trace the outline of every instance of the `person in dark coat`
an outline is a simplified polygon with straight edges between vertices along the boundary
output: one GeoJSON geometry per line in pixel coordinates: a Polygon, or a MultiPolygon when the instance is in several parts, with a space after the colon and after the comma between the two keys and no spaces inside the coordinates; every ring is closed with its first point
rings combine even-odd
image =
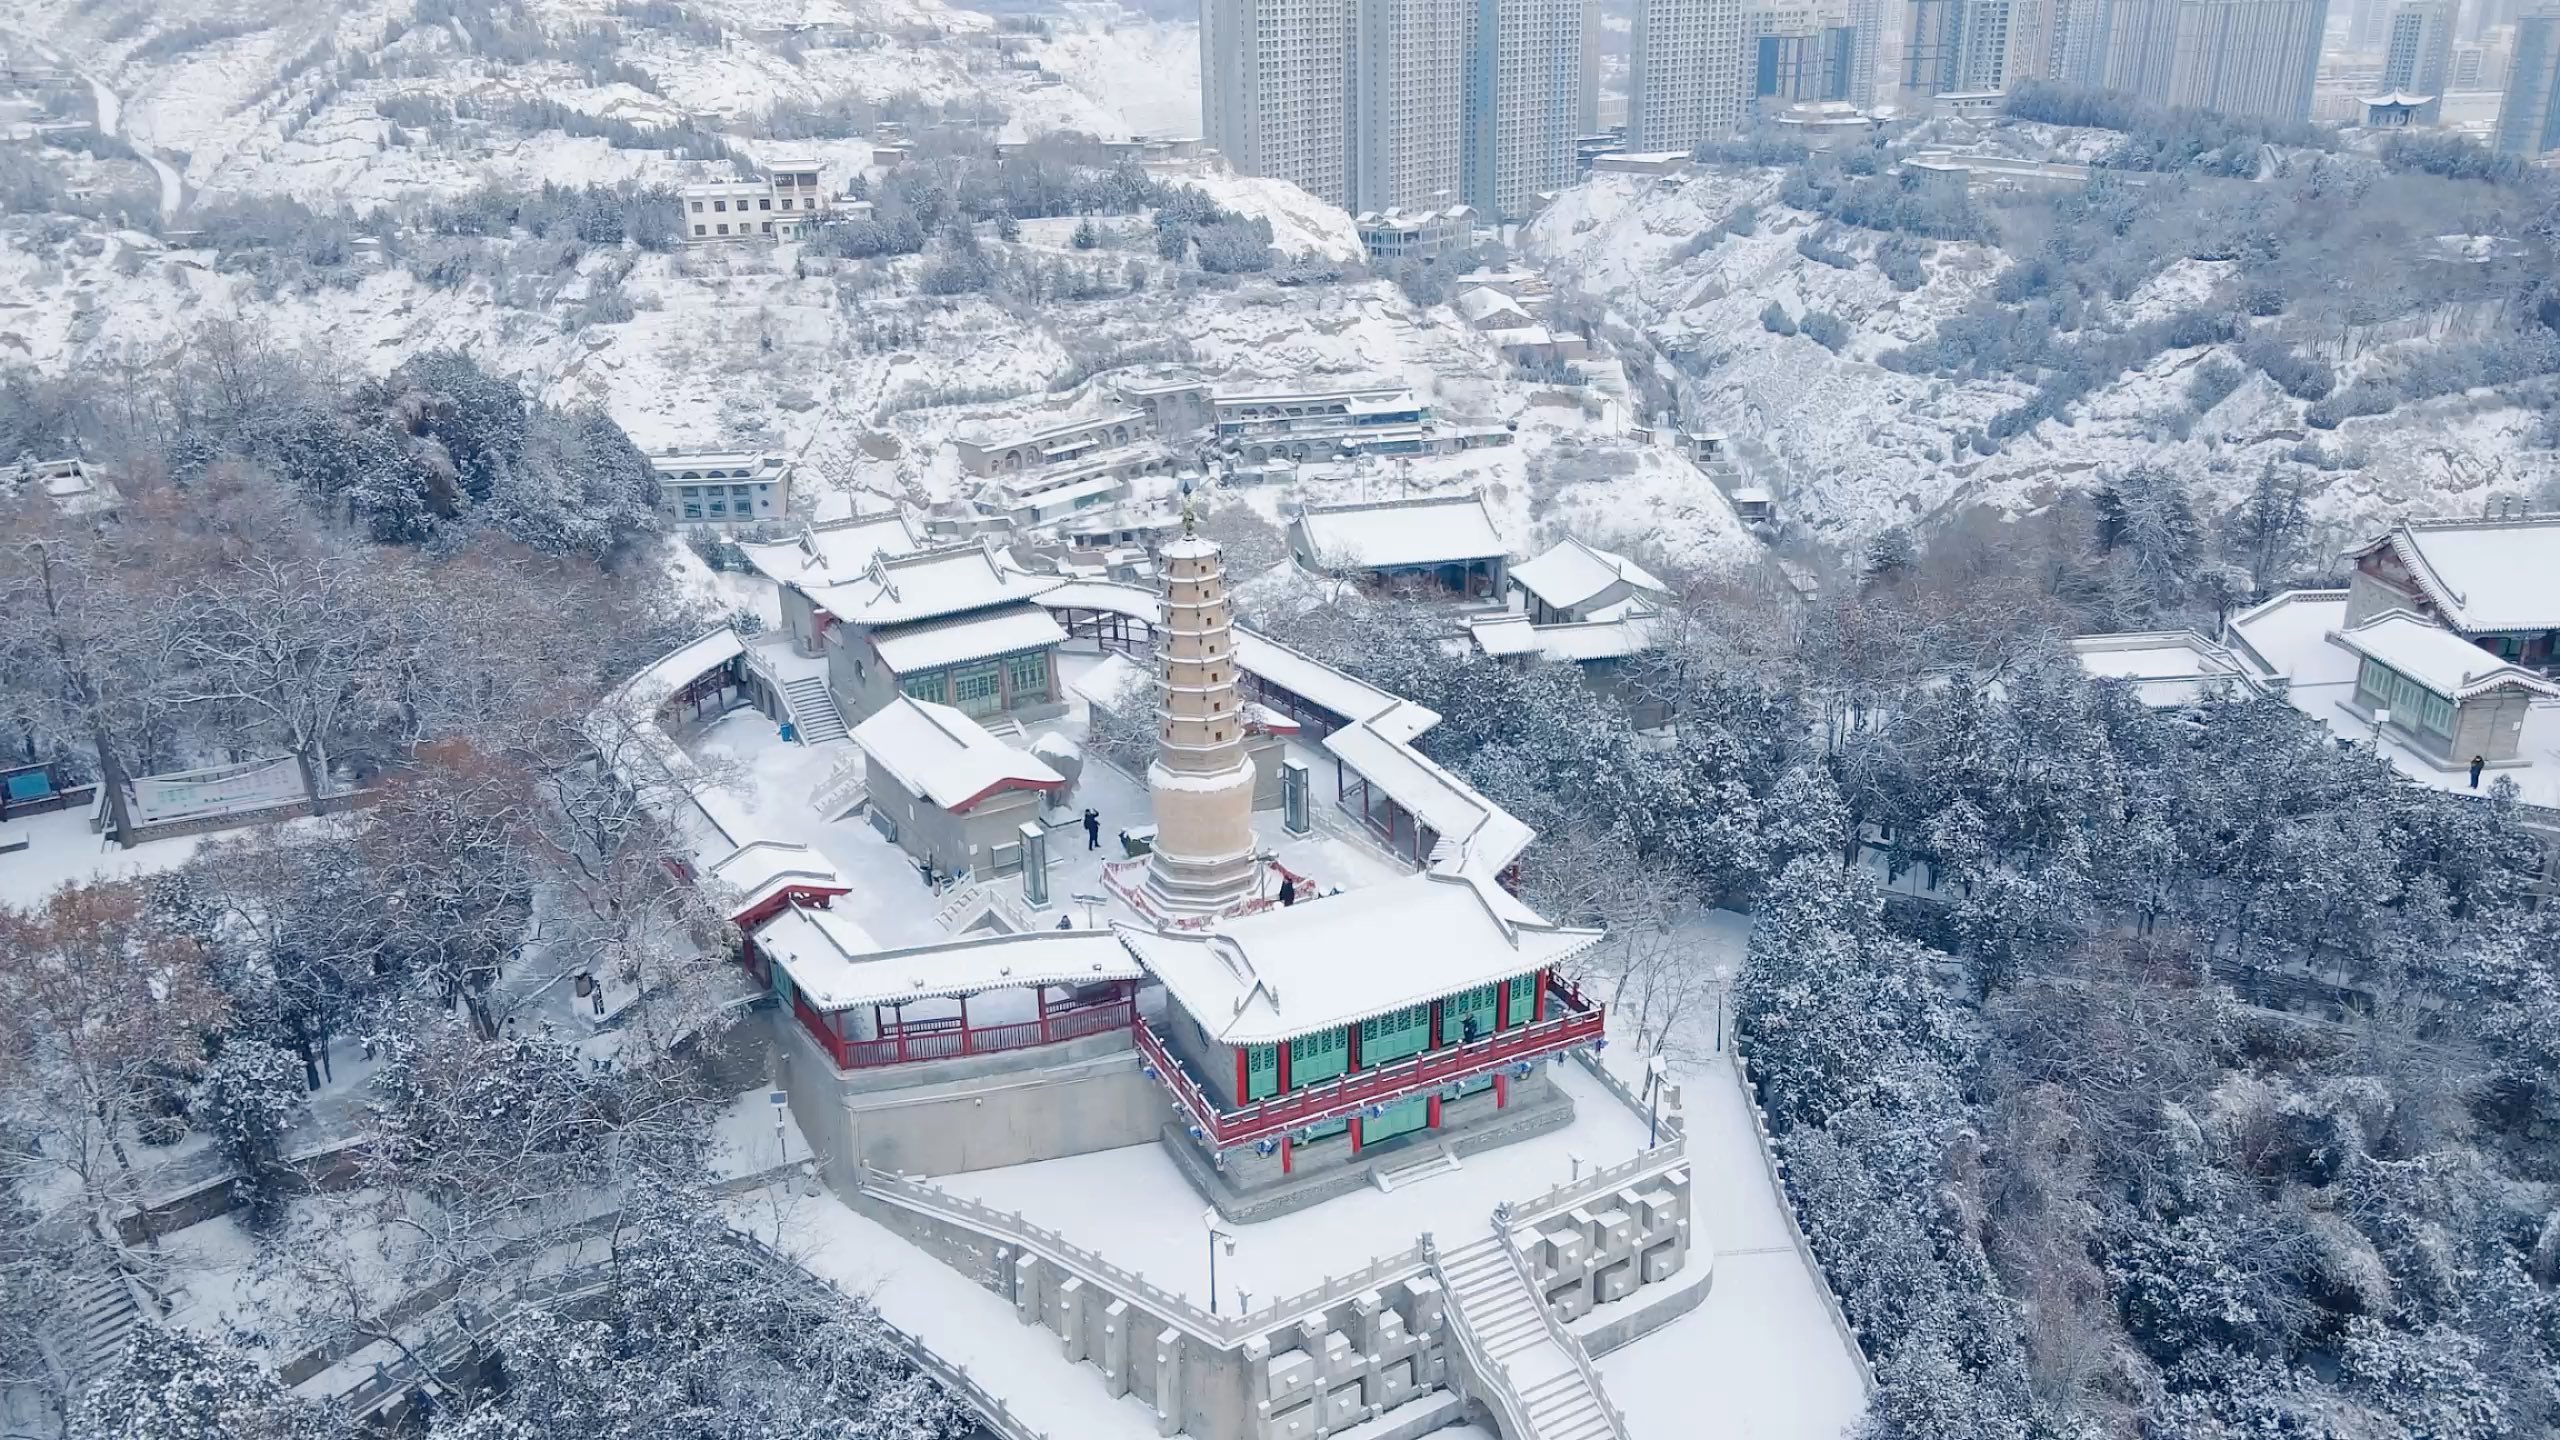
{"type": "Polygon", "coordinates": [[[1278,893],[1279,902],[1286,908],[1294,904],[1295,892],[1294,879],[1284,872],[1278,893]]]}
{"type": "Polygon", "coordinates": [[[1462,1044],[1472,1044],[1477,1038],[1477,1020],[1473,1014],[1469,1013],[1462,1018],[1462,1044]]]}
{"type": "Polygon", "coordinates": [[[1082,822],[1088,838],[1088,850],[1099,850],[1100,819],[1098,811],[1088,807],[1082,814],[1082,822]]]}
{"type": "Polygon", "coordinates": [[[2485,757],[2476,754],[2472,759],[2469,766],[2469,782],[2471,788],[2478,788],[2480,780],[2485,764],[2485,757]]]}
{"type": "Polygon", "coordinates": [[[1062,914],[1056,927],[1059,930],[1068,930],[1072,928],[1072,922],[1071,917],[1062,914]]]}

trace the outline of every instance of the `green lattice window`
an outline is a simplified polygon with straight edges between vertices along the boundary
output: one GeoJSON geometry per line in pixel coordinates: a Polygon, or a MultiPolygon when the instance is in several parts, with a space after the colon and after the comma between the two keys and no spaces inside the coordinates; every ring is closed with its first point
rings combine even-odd
{"type": "Polygon", "coordinates": [[[1004,663],[1013,704],[1044,701],[1049,698],[1049,671],[1045,651],[1007,657],[1004,663]]]}
{"type": "Polygon", "coordinates": [[[900,686],[903,693],[915,699],[939,703],[944,700],[946,676],[944,672],[936,670],[902,678],[900,686]]]}
{"type": "Polygon", "coordinates": [[[1294,1038],[1287,1042],[1290,1048],[1290,1089],[1300,1089],[1338,1077],[1348,1069],[1349,1053],[1349,1030],[1337,1028],[1294,1038]]]}
{"type": "Polygon", "coordinates": [[[1507,1029],[1528,1024],[1535,1018],[1539,973],[1533,972],[1508,981],[1509,995],[1507,1006],[1507,1029]]]}
{"type": "Polygon", "coordinates": [[[1246,1093],[1243,1098],[1248,1101],[1266,1098],[1278,1092],[1278,1047],[1274,1045],[1259,1045],[1246,1048],[1246,1093]]]}
{"type": "Polygon", "coordinates": [[[1429,1005],[1425,1003],[1368,1019],[1360,1023],[1360,1061],[1362,1070],[1375,1068],[1429,1049],[1429,1005]]]}
{"type": "Polygon", "coordinates": [[[964,713],[975,717],[990,714],[1001,708],[999,666],[991,661],[952,672],[952,704],[964,713]]]}
{"type": "Polygon", "coordinates": [[[1467,1018],[1474,1017],[1474,1033],[1480,1038],[1495,1031],[1497,985],[1484,985],[1460,992],[1445,999],[1442,1007],[1441,1044],[1458,1044],[1465,1038],[1467,1018]]]}

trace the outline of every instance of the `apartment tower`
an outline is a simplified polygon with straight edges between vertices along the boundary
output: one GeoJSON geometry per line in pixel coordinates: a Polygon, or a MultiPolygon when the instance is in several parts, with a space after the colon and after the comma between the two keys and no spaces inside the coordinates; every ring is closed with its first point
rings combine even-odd
{"type": "Polygon", "coordinates": [[[1744,105],[1743,0],[1635,0],[1629,109],[1628,148],[1633,151],[1683,151],[1730,134],[1740,122],[1744,105]]]}
{"type": "Polygon", "coordinates": [[[2454,0],[2417,0],[2399,5],[2390,16],[2380,89],[2426,98],[2427,103],[2415,111],[2417,123],[2433,125],[2440,116],[2442,98],[2447,87],[2458,5],[2454,0]]]}
{"type": "Polygon", "coordinates": [[[2104,85],[2161,107],[2200,109],[2224,114],[2299,121],[2309,116],[2328,0],[2114,0],[2106,45],[2104,85]]]}
{"type": "Polygon", "coordinates": [[[1597,96],[1584,99],[1586,18],[1597,10],[1591,0],[1473,0],[1466,31],[1465,143],[1462,167],[1466,202],[1487,218],[1512,221],[1533,213],[1539,196],[1564,187],[1575,178],[1575,128],[1597,96]]]}
{"type": "Polygon", "coordinates": [[[2516,18],[2512,55],[2493,143],[2498,152],[2530,159],[2560,148],[2560,7],[2544,7],[2516,18]]]}
{"type": "Polygon", "coordinates": [[[1352,209],[1356,212],[1402,207],[1442,207],[1459,202],[1466,29],[1473,0],[1357,0],[1357,41],[1352,76],[1352,209]]]}
{"type": "Polygon", "coordinates": [[[1239,172],[1288,180],[1320,199],[1348,208],[1352,205],[1351,94],[1357,0],[1201,0],[1202,134],[1239,172]]]}

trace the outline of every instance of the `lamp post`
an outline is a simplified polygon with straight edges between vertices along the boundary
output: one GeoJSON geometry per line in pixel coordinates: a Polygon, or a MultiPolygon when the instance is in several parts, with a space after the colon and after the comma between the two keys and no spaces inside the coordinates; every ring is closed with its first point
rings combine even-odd
{"type": "Polygon", "coordinates": [[[1719,964],[1712,969],[1716,984],[1715,1054],[1722,1054],[1725,1033],[1725,1011],[1726,997],[1732,973],[1731,966],[1719,964]]]}
{"type": "Polygon", "coordinates": [[[1216,1265],[1221,1246],[1231,1259],[1236,1249],[1235,1235],[1220,1225],[1220,1215],[1213,1206],[1204,1211],[1203,1219],[1209,1246],[1209,1294],[1213,1316],[1219,1313],[1218,1288],[1216,1265]]]}

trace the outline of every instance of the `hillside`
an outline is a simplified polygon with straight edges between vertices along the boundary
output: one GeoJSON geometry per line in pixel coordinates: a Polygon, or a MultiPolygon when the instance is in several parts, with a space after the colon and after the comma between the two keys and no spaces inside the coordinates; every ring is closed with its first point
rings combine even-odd
{"type": "MultiPolygon", "coordinates": [[[[2311,532],[2326,543],[2399,511],[2472,513],[2491,500],[2545,500],[2560,477],[2545,415],[2553,395],[2548,328],[2531,318],[2549,253],[2530,227],[2533,195],[2389,169],[2369,156],[2298,155],[2267,181],[2160,173],[2081,195],[1975,195],[1944,223],[1857,213],[1878,194],[1906,203],[1888,152],[1872,177],[1843,173],[1837,163],[1708,166],[1681,180],[1599,175],[1567,192],[1527,232],[1525,248],[1628,353],[1657,365],[1656,403],[1677,403],[1691,423],[1723,428],[1806,534],[1834,543],[1979,507],[2017,514],[2141,460],[2185,477],[2207,512],[2228,512],[2269,472],[2299,479],[2311,532]],[[2419,368],[2536,350],[2483,385],[2406,382],[2419,368]],[[2271,353],[2319,362],[2330,374],[2283,390],[2258,362],[2271,353]],[[2294,229],[2340,198],[2362,199],[2332,235],[2294,229]],[[2294,257],[2222,249],[2226,230],[2294,257]],[[2461,233],[2438,236],[2417,216],[2462,215],[2461,233]],[[2264,298],[2266,274],[2291,275],[2298,294],[2264,298]],[[1821,315],[1839,322],[1826,346],[1804,322],[1821,315]],[[2091,234],[2076,261],[2054,257],[2091,234]]],[[[2107,131],[2004,123],[1959,136],[1971,150],[2079,160],[2107,154],[2121,138],[2107,131]]]]}

